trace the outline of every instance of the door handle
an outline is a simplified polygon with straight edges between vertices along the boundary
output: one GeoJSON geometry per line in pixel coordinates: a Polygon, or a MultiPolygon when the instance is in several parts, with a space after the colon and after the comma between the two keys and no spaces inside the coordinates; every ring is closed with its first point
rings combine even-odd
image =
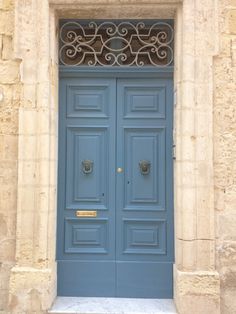
{"type": "Polygon", "coordinates": [[[150,172],[151,162],[146,160],[141,160],[139,163],[140,171],[142,175],[148,175],[150,172]]]}
{"type": "Polygon", "coordinates": [[[92,173],[93,169],[93,161],[89,160],[83,160],[82,163],[82,169],[83,173],[87,175],[88,174],[92,173]]]}

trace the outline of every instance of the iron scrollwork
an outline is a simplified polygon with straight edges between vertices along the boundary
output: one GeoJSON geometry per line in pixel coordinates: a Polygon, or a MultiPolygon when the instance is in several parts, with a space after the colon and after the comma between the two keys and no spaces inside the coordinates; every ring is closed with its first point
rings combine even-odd
{"type": "Polygon", "coordinates": [[[91,66],[139,66],[150,65],[159,67],[172,65],[173,61],[173,29],[170,23],[163,21],[150,22],[146,23],[139,21],[124,21],[122,22],[108,21],[101,22],[97,21],[92,21],[88,23],[76,20],[70,20],[72,21],[62,22],[60,29],[60,45],[59,56],[60,64],[76,66],[84,65],[91,66]]]}

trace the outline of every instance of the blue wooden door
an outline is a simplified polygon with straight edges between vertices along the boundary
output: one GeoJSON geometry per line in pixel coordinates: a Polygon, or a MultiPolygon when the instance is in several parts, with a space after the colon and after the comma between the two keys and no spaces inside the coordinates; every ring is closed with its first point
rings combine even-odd
{"type": "Polygon", "coordinates": [[[100,296],[172,298],[173,238],[172,152],[172,78],[143,77],[139,78],[96,77],[87,75],[87,77],[61,77],[60,84],[59,164],[57,248],[58,270],[58,295],[71,296],[100,296]]]}

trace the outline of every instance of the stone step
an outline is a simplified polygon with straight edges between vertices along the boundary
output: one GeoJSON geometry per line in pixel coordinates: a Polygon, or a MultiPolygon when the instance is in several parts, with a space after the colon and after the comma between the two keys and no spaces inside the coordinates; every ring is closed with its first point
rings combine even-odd
{"type": "Polygon", "coordinates": [[[80,297],[57,297],[53,305],[51,310],[48,311],[48,314],[175,314],[177,313],[172,299],[140,299],[118,298],[112,298],[80,297]]]}

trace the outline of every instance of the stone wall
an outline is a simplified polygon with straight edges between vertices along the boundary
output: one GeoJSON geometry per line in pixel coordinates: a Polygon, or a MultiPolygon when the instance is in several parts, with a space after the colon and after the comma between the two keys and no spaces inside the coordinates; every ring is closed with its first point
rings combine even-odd
{"type": "Polygon", "coordinates": [[[10,271],[15,262],[16,213],[17,187],[17,170],[18,148],[18,110],[20,103],[21,84],[19,72],[20,60],[14,59],[13,48],[14,24],[14,0],[1,0],[0,3],[0,99],[3,94],[5,99],[0,100],[0,313],[4,313],[8,303],[9,285],[9,281],[10,271]]]}
{"type": "Polygon", "coordinates": [[[234,314],[236,311],[236,217],[236,0],[225,0],[219,2],[219,31],[220,35],[219,40],[219,53],[214,59],[214,175],[215,185],[216,237],[216,265],[220,276],[221,288],[221,314],[234,314]]]}
{"type": "Polygon", "coordinates": [[[220,314],[235,314],[236,304],[236,120],[236,0],[121,0],[96,0],[96,11],[93,0],[0,0],[0,313],[35,313],[42,314],[49,308],[56,294],[55,239],[56,201],[57,133],[57,51],[56,26],[58,16],[64,17],[81,16],[88,18],[99,18],[102,12],[109,18],[134,17],[146,18],[151,17],[176,17],[176,49],[175,86],[177,91],[176,122],[176,145],[177,159],[175,165],[175,190],[176,259],[175,298],[180,314],[198,313],[202,314],[219,313],[219,285],[218,272],[220,276],[220,314]],[[5,97],[1,101],[1,93],[5,97]]]}

